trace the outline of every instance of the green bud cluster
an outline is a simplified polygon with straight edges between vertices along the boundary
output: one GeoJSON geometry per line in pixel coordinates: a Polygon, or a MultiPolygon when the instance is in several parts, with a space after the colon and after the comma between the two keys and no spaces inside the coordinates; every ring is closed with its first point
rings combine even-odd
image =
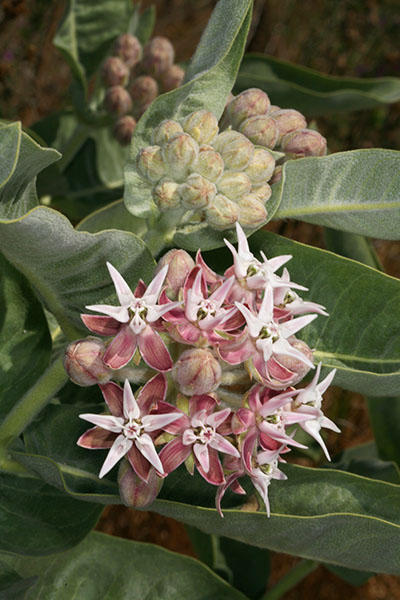
{"type": "Polygon", "coordinates": [[[208,223],[212,229],[223,230],[233,227],[237,221],[245,228],[255,228],[265,222],[267,215],[265,204],[271,195],[271,189],[268,183],[275,171],[275,160],[270,152],[265,148],[257,147],[242,133],[229,129],[220,133],[217,119],[210,111],[200,110],[189,114],[183,122],[164,120],[153,132],[152,145],[142,149],[137,158],[137,169],[141,176],[153,185],[153,200],[161,212],[179,208],[194,212],[197,218],[208,223]]]}
{"type": "Polygon", "coordinates": [[[281,109],[280,107],[271,105],[268,95],[260,89],[249,88],[230,100],[227,104],[221,123],[221,128],[230,131],[234,130],[243,134],[255,145],[284,152],[288,158],[298,158],[306,156],[321,156],[326,154],[326,140],[321,134],[307,128],[307,122],[305,118],[299,111],[292,109],[281,109]]]}
{"type": "Polygon", "coordinates": [[[112,133],[122,146],[129,144],[137,121],[157,96],[180,86],[184,76],[184,71],[179,65],[174,64],[175,52],[172,44],[167,38],[159,36],[153,38],[143,47],[137,38],[129,34],[125,34],[118,37],[113,48],[113,55],[108,57],[104,62],[101,69],[102,80],[105,87],[104,105],[105,111],[117,118],[112,133]]]}

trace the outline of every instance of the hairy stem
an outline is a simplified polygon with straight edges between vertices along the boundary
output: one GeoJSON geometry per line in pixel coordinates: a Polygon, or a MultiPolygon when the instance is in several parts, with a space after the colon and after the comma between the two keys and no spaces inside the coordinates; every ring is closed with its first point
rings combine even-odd
{"type": "Polygon", "coordinates": [[[279,600],[286,592],[290,590],[305,577],[319,566],[318,562],[307,559],[303,559],[283,577],[278,582],[278,583],[265,593],[260,600],[279,600]]]}

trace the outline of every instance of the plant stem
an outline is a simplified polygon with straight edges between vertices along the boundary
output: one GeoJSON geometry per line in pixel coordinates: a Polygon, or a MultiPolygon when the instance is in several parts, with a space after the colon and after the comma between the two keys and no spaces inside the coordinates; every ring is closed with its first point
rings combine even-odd
{"type": "Polygon", "coordinates": [[[260,600],[279,600],[285,593],[291,589],[305,577],[319,566],[319,563],[315,561],[307,559],[303,559],[283,577],[278,582],[278,583],[265,593],[260,600]]]}
{"type": "Polygon", "coordinates": [[[63,366],[60,356],[54,361],[30,389],[26,393],[14,407],[12,411],[8,414],[1,424],[0,429],[0,469],[5,469],[10,462],[8,454],[7,448],[12,441],[19,436],[26,427],[33,419],[47,404],[53,397],[58,390],[64,385],[68,378],[63,366]]]}

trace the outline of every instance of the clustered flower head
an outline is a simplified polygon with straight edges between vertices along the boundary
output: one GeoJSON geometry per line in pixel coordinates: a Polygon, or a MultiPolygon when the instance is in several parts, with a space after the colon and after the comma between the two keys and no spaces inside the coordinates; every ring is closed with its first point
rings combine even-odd
{"type": "Polygon", "coordinates": [[[158,36],[153,38],[143,47],[137,38],[129,34],[123,34],[117,38],[113,50],[113,55],[108,57],[102,65],[102,81],[106,87],[104,101],[104,106],[107,112],[114,116],[116,120],[113,131],[114,137],[123,145],[129,144],[137,121],[158,95],[176,88],[180,86],[184,77],[184,70],[178,65],[174,63],[175,53],[173,45],[166,37],[158,36]]]}
{"type": "Polygon", "coordinates": [[[120,305],[91,305],[85,308],[100,314],[83,314],[81,318],[90,331],[103,337],[77,341],[68,347],[65,358],[66,370],[78,385],[91,385],[97,380],[107,406],[108,414],[83,414],[79,416],[95,426],[78,438],[78,446],[91,449],[108,449],[99,477],[103,477],[123,458],[119,474],[121,496],[128,505],[145,506],[157,497],[164,478],[184,463],[190,474],[196,470],[210,484],[216,487],[216,506],[222,517],[221,502],[228,487],[237,494],[246,494],[239,479],[249,477],[269,513],[268,491],[272,479],[287,479],[279,467],[292,447],[306,447],[295,439],[297,426],[319,442],[328,460],[329,454],[320,432],[322,428],[340,431],[322,412],[322,396],[332,381],[335,369],[319,382],[321,363],[317,367],[310,384],[295,388],[314,366],[312,350],[295,335],[320,315],[326,316],[325,307],[299,296],[308,289],[292,280],[285,265],[293,258],[289,255],[267,258],[263,252],[259,259],[251,253],[244,231],[237,223],[238,248],[225,241],[233,256],[233,263],[222,276],[214,272],[205,262],[199,250],[195,262],[184,250],[171,250],[160,262],[148,287],[140,280],[133,292],[119,272],[108,262],[108,267],[120,305]],[[133,392],[130,381],[137,382],[142,375],[144,386],[133,392]],[[122,387],[111,379],[124,382],[122,387]]]}
{"type": "Polygon", "coordinates": [[[287,159],[300,158],[308,156],[322,156],[326,154],[327,146],[326,139],[318,132],[308,128],[306,119],[299,111],[292,109],[282,109],[278,106],[271,104],[268,95],[260,89],[251,88],[244,91],[229,101],[221,121],[221,129],[233,129],[243,134],[256,145],[284,152],[287,159]]]}
{"type": "Polygon", "coordinates": [[[268,182],[272,177],[275,167],[275,159],[267,149],[256,147],[244,134],[231,130],[220,133],[217,118],[210,111],[200,110],[190,114],[181,122],[166,119],[155,129],[152,140],[153,144],[142,149],[137,156],[137,171],[151,189],[154,202],[159,211],[184,210],[194,223],[204,221],[214,230],[224,230],[234,227],[237,222],[246,228],[256,228],[266,221],[267,215],[265,204],[271,196],[271,188],[268,182]]]}

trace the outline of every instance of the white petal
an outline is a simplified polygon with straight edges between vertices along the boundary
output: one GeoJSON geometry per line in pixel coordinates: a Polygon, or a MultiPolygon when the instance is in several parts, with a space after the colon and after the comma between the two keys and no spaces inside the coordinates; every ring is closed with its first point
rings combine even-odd
{"type": "Polygon", "coordinates": [[[124,420],[120,417],[115,417],[111,415],[84,414],[83,414],[79,415],[79,417],[88,422],[98,426],[102,428],[112,432],[117,433],[121,432],[124,424],[124,420]]]}
{"type": "Polygon", "coordinates": [[[150,436],[145,433],[135,440],[135,444],[138,449],[141,453],[156,469],[159,473],[164,474],[163,466],[159,457],[157,453],[153,442],[150,436]]]}
{"type": "Polygon", "coordinates": [[[166,264],[153,279],[147,288],[145,293],[142,298],[146,301],[147,304],[152,305],[156,304],[162,288],[166,276],[169,268],[166,264]]]}
{"type": "Polygon", "coordinates": [[[250,337],[256,338],[258,335],[263,325],[259,318],[252,313],[251,313],[249,309],[241,303],[235,301],[235,305],[245,318],[249,331],[250,337]]]}
{"type": "Polygon", "coordinates": [[[113,318],[119,322],[124,323],[128,322],[130,317],[129,313],[127,308],[122,306],[120,307],[115,307],[115,306],[99,304],[100,305],[90,305],[86,306],[87,309],[98,312],[102,313],[113,318]]]}
{"type": "Polygon", "coordinates": [[[315,314],[307,315],[293,319],[284,323],[280,325],[280,331],[285,338],[289,337],[289,336],[293,335],[306,326],[315,319],[319,315],[315,314]]]}
{"type": "Polygon", "coordinates": [[[133,393],[128,379],[125,379],[123,395],[123,407],[124,415],[127,420],[136,419],[140,418],[140,410],[133,393]]]}
{"type": "Polygon", "coordinates": [[[108,454],[99,474],[99,478],[101,478],[110,471],[119,460],[129,451],[132,446],[133,442],[127,438],[123,434],[117,437],[109,451],[108,454]]]}
{"type": "Polygon", "coordinates": [[[207,446],[199,443],[195,443],[193,449],[194,453],[197,459],[205,473],[208,473],[210,467],[209,460],[209,452],[207,446]]]}
{"type": "Polygon", "coordinates": [[[107,267],[114,284],[119,301],[122,306],[128,306],[134,299],[134,295],[130,288],[125,280],[115,267],[111,263],[107,262],[107,267]]]}
{"type": "Polygon", "coordinates": [[[218,451],[240,458],[240,454],[236,448],[227,440],[223,436],[219,434],[215,434],[214,439],[208,444],[213,448],[218,451]]]}
{"type": "Polygon", "coordinates": [[[152,432],[162,428],[176,420],[182,417],[181,413],[176,412],[176,413],[163,414],[155,415],[147,415],[142,418],[142,423],[146,432],[152,432]]]}

